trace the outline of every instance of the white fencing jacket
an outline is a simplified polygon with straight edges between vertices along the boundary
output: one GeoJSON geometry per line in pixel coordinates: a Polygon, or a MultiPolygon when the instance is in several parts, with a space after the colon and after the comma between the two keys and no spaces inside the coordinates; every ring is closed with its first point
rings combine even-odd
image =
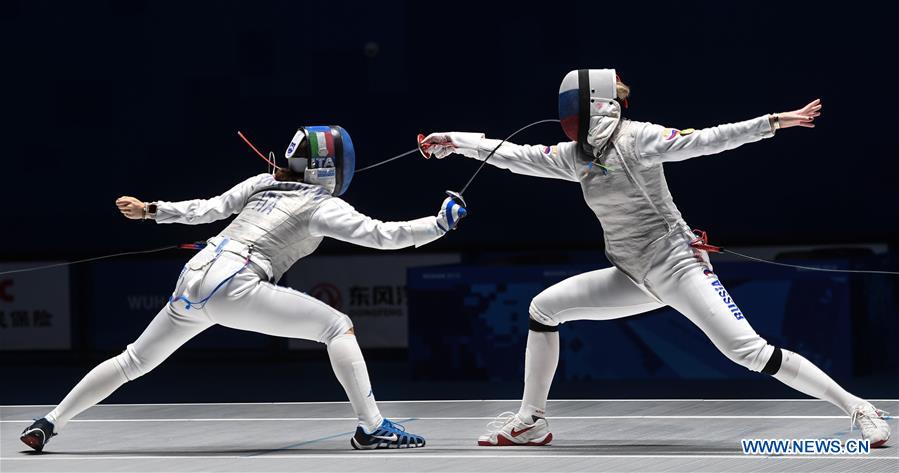
{"type": "MultiPolygon", "coordinates": [[[[520,174],[580,182],[587,205],[594,211],[603,229],[606,254],[612,263],[639,284],[643,282],[662,239],[676,232],[691,232],[674,203],[666,182],[662,164],[720,152],[772,136],[774,132],[766,115],[755,119],[698,130],[678,130],[654,124],[623,119],[603,154],[592,162],[585,161],[574,142],[563,142],[555,146],[503,144],[487,163],[520,174]]],[[[477,133],[451,133],[452,140],[457,152],[471,158],[482,160],[501,142],[477,133]]]]}
{"type": "Polygon", "coordinates": [[[237,213],[237,217],[218,236],[252,247],[251,260],[266,272],[270,279],[277,280],[298,260],[312,253],[326,236],[362,246],[380,249],[397,249],[412,246],[420,246],[435,240],[444,234],[433,216],[402,222],[383,222],[369,217],[357,211],[343,199],[331,196],[324,187],[297,182],[280,182],[269,174],[261,174],[243,181],[218,197],[177,202],[158,201],[155,220],[159,223],[203,224],[223,219],[237,213]]]}

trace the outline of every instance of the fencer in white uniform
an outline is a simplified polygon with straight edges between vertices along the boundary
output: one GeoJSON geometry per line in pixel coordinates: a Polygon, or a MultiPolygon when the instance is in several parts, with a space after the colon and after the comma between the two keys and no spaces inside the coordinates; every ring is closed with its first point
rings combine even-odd
{"type": "Polygon", "coordinates": [[[100,364],[85,376],[56,408],[23,432],[22,440],[38,451],[75,416],[106,398],[121,385],[151,371],[187,341],[214,324],[277,336],[312,340],[326,345],[335,374],[346,392],[359,421],[351,443],[356,449],[424,447],[425,439],[405,431],[380,415],[371,387],[367,369],[348,316],[303,292],[273,284],[297,261],[313,252],[326,236],[362,246],[387,250],[426,245],[442,236],[464,216],[466,210],[447,197],[437,215],[404,222],[383,222],[362,214],[338,196],[348,187],[354,168],[354,150],[349,136],[341,127],[302,127],[293,139],[287,153],[290,169],[279,170],[278,177],[264,173],[245,180],[218,197],[177,202],[158,201],[149,205],[127,196],[117,202],[125,216],[150,218],[159,223],[204,224],[237,215],[235,219],[186,264],[168,304],[162,308],[142,334],[119,355],[100,364]]]}
{"type": "Polygon", "coordinates": [[[608,320],[630,316],[666,306],[678,310],[700,328],[726,357],[751,370],[765,373],[806,394],[829,401],[851,416],[851,421],[875,447],[884,444],[891,433],[880,412],[869,403],[849,393],[801,355],[771,345],[758,335],[714,272],[705,250],[675,206],[665,179],[663,164],[721,152],[774,136],[776,129],[796,126],[813,127],[813,119],[820,114],[821,104],[817,100],[794,112],[761,116],[750,120],[698,130],[669,128],[622,118],[619,99],[625,100],[629,91],[612,69],[573,71],[564,77],[559,96],[560,120],[567,136],[573,140],[552,146],[511,144],[485,138],[481,133],[435,133],[424,139],[423,146],[439,159],[453,152],[482,161],[498,147],[488,163],[518,174],[579,182],[587,205],[592,209],[603,227],[606,254],[615,267],[580,274],[549,287],[533,299],[529,309],[530,326],[525,359],[525,390],[519,413],[502,413],[479,440],[479,445],[546,445],[553,439],[545,418],[546,401],[559,356],[558,325],[574,320],[608,320]]]}

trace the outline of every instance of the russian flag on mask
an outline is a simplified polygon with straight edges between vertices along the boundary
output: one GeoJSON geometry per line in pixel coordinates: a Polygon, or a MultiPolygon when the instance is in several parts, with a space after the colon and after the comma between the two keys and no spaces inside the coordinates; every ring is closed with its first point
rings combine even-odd
{"type": "Polygon", "coordinates": [[[564,133],[572,140],[577,140],[579,123],[579,92],[576,87],[572,89],[559,91],[559,116],[564,133]]]}

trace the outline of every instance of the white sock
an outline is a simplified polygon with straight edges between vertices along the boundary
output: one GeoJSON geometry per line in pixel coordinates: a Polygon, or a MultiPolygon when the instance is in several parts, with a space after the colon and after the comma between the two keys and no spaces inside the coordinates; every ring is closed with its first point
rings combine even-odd
{"type": "Polygon", "coordinates": [[[519,415],[524,421],[529,423],[533,420],[532,416],[545,417],[545,411],[550,388],[558,362],[559,354],[559,332],[538,332],[531,330],[528,335],[525,358],[524,393],[519,415]]]}
{"type": "Polygon", "coordinates": [[[85,410],[95,405],[107,397],[128,380],[115,358],[111,358],[101,363],[88,373],[69,393],[55,409],[45,416],[48,420],[54,424],[54,432],[61,430],[67,423],[71,419],[85,410]]]}
{"type": "Polygon", "coordinates": [[[368,432],[372,432],[380,426],[383,420],[376,403],[371,387],[364,359],[355,336],[350,334],[343,334],[332,339],[328,345],[328,351],[334,373],[344,388],[362,427],[368,432]]]}
{"type": "Polygon", "coordinates": [[[827,401],[842,409],[846,414],[851,414],[853,408],[865,401],[847,392],[831,378],[812,363],[802,356],[787,350],[782,350],[783,359],[779,370],[773,377],[794,389],[813,397],[827,401]]]}

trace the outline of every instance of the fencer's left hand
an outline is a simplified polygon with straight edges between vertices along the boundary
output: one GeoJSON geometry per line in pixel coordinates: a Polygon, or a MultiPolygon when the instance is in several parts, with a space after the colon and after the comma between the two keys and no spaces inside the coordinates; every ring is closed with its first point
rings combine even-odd
{"type": "Polygon", "coordinates": [[[454,199],[448,196],[442,203],[437,216],[437,225],[445,232],[456,228],[459,221],[467,215],[467,209],[461,205],[454,199]]]}
{"type": "Polygon", "coordinates": [[[804,107],[790,112],[777,113],[780,128],[788,128],[796,126],[811,128],[815,127],[813,122],[816,117],[820,116],[821,112],[822,104],[820,99],[816,99],[804,107]]]}
{"type": "Polygon", "coordinates": [[[116,200],[116,204],[121,213],[126,217],[130,219],[140,219],[144,218],[145,212],[144,213],[145,203],[136,198],[129,196],[122,196],[116,200]]]}

